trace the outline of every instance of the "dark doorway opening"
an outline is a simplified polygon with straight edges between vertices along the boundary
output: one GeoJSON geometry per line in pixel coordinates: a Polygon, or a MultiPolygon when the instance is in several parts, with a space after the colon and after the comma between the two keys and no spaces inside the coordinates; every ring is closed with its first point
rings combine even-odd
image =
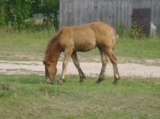
{"type": "Polygon", "coordinates": [[[138,26],[142,28],[142,32],[148,36],[150,32],[150,28],[151,14],[151,9],[133,9],[132,16],[132,23],[136,23],[138,26]]]}

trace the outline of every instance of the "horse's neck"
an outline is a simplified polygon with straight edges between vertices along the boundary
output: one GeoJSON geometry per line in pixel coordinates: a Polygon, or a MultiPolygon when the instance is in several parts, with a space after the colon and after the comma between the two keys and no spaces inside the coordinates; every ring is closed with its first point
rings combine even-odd
{"type": "Polygon", "coordinates": [[[55,62],[57,65],[58,60],[60,56],[60,52],[58,53],[54,54],[56,53],[53,54],[51,60],[53,61],[51,62],[55,62]]]}
{"type": "Polygon", "coordinates": [[[60,57],[61,51],[60,47],[56,44],[55,43],[52,49],[50,49],[51,51],[49,55],[48,53],[48,60],[52,62],[55,62],[57,64],[59,57],[60,57]]]}

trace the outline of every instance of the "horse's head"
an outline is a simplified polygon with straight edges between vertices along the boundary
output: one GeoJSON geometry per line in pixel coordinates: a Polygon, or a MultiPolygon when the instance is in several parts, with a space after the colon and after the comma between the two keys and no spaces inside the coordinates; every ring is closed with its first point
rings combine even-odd
{"type": "Polygon", "coordinates": [[[56,64],[51,62],[43,61],[43,63],[45,66],[45,78],[47,83],[49,84],[53,84],[54,83],[54,79],[57,72],[56,64]]]}

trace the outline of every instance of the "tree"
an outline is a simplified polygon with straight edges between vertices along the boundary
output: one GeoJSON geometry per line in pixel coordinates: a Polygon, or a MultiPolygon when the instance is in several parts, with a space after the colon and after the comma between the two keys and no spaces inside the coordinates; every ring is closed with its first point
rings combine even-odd
{"type": "Polygon", "coordinates": [[[19,28],[23,26],[26,19],[30,18],[30,14],[31,8],[30,0],[3,0],[2,2],[1,0],[0,13],[0,25],[9,25],[9,24],[15,28],[19,28]]]}
{"type": "Polygon", "coordinates": [[[19,29],[23,27],[26,27],[27,25],[26,19],[32,18],[34,14],[40,13],[43,14],[44,18],[45,18],[44,21],[46,23],[53,23],[56,28],[58,28],[58,23],[59,5],[59,0],[1,0],[0,3],[0,25],[2,26],[6,25],[10,25],[14,27],[19,29]]]}
{"type": "Polygon", "coordinates": [[[59,0],[34,0],[32,4],[32,16],[33,14],[37,14],[39,13],[43,14],[44,18],[44,23],[48,24],[49,23],[54,23],[52,24],[56,27],[54,28],[58,28],[58,24],[59,20],[58,21],[59,9],[59,0]]]}

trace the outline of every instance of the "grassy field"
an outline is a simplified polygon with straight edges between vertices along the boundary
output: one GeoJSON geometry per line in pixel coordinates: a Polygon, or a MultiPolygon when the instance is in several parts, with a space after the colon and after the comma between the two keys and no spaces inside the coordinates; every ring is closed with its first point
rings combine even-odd
{"type": "Polygon", "coordinates": [[[29,31],[11,32],[5,32],[1,34],[0,41],[0,51],[1,51],[0,55],[0,59],[5,60],[20,60],[24,61],[31,60],[42,60],[44,53],[45,48],[47,44],[47,43],[51,36],[55,34],[55,32],[50,30],[46,30],[42,31],[34,32],[29,31]]]}
{"type": "MultiPolygon", "coordinates": [[[[29,31],[11,32],[0,32],[1,37],[0,38],[0,51],[1,51],[0,55],[0,59],[3,60],[24,60],[22,61],[31,60],[42,61],[44,56],[44,51],[49,40],[51,36],[55,35],[55,31],[53,29],[49,30],[34,31],[34,32],[29,31]]],[[[134,59],[139,60],[141,59],[143,63],[145,58],[146,59],[160,59],[160,36],[156,36],[158,37],[150,38],[136,39],[132,39],[127,37],[123,37],[117,40],[115,51],[116,56],[120,59],[119,62],[122,59],[134,59]]],[[[96,49],[86,53],[79,53],[80,61],[100,61],[100,57],[98,49],[96,49]]]]}
{"type": "MultiPolygon", "coordinates": [[[[113,79],[109,77],[99,84],[95,84],[96,78],[88,77],[83,84],[78,83],[79,77],[77,76],[67,76],[67,81],[64,85],[60,86],[54,85],[47,85],[44,80],[44,76],[30,75],[4,75],[0,74],[0,119],[70,119],[160,119],[160,79],[150,78],[144,79],[140,78],[126,77],[128,78],[122,77],[118,84],[119,85],[112,85],[113,79]]],[[[0,30],[0,60],[27,61],[31,60],[38,61],[42,61],[44,56],[44,51],[50,37],[55,34],[55,30],[47,30],[33,31],[33,32],[24,30],[19,32],[5,32],[2,30],[0,30]]],[[[122,63],[129,62],[136,62],[143,64],[147,64],[145,59],[155,60],[150,65],[160,65],[160,36],[152,38],[134,39],[123,37],[118,39],[115,50],[115,53],[118,58],[118,62],[122,63]]],[[[87,53],[79,53],[80,61],[99,62],[100,58],[98,48],[87,53]]],[[[56,76],[56,79],[59,79],[59,76],[56,76]]],[[[63,56],[59,58],[62,60],[63,56]]]]}
{"type": "MultiPolygon", "coordinates": [[[[78,83],[79,77],[77,76],[68,76],[67,81],[64,85],[60,86],[54,85],[47,85],[43,79],[45,77],[34,75],[0,75],[0,118],[3,119],[159,119],[160,117],[160,80],[152,78],[145,79],[131,78],[124,78],[119,81],[118,85],[113,85],[112,83],[113,79],[109,77],[99,84],[95,84],[96,78],[88,77],[83,84],[78,83]]],[[[58,80],[59,76],[56,77],[58,80]]]]}

